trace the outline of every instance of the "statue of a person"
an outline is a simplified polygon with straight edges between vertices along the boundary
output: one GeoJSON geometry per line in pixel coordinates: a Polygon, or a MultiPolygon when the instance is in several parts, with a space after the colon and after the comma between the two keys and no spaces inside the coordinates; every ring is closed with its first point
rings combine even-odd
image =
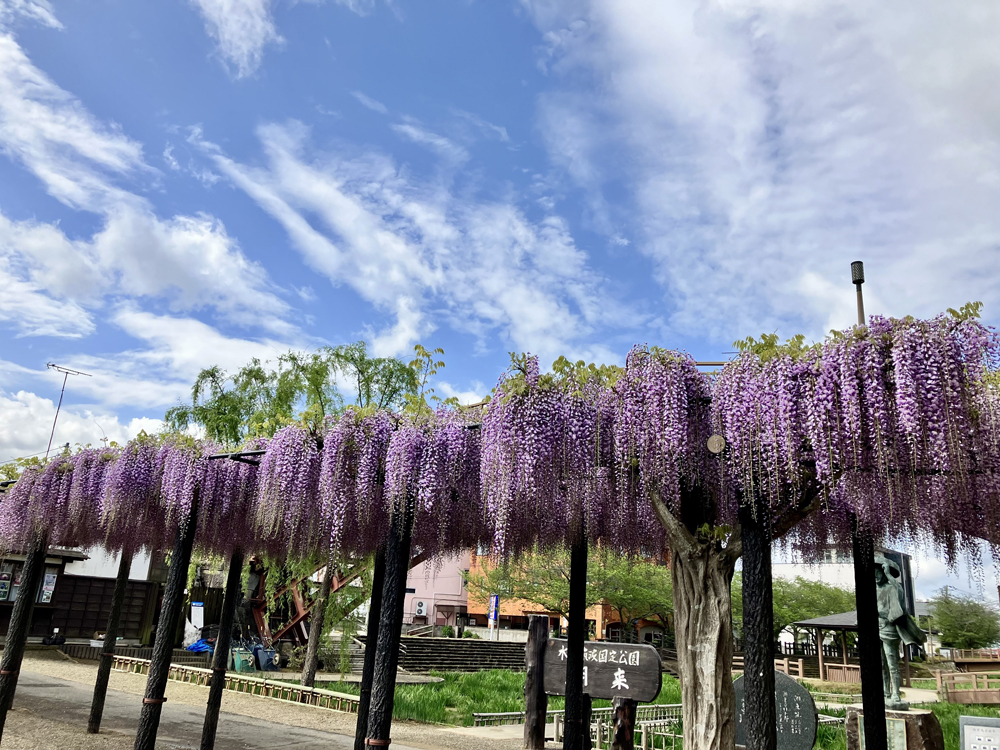
{"type": "Polygon", "coordinates": [[[882,644],[883,688],[887,708],[898,710],[907,710],[910,706],[903,701],[900,693],[901,679],[899,664],[899,645],[901,640],[905,646],[925,643],[926,636],[911,616],[906,612],[903,588],[898,579],[901,575],[899,568],[894,562],[880,555],[875,558],[875,570],[877,590],[880,637],[882,644]]]}

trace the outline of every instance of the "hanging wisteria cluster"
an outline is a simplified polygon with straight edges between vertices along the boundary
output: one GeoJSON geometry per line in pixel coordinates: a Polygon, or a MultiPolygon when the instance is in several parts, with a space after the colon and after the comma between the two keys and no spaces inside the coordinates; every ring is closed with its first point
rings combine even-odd
{"type": "Polygon", "coordinates": [[[995,333],[972,318],[944,314],[929,321],[873,317],[868,326],[853,329],[795,355],[777,350],[768,358],[746,352],[722,372],[714,387],[713,420],[730,443],[732,474],[741,487],[764,494],[776,516],[794,506],[804,481],[816,482],[825,495],[824,512],[816,514],[799,531],[814,548],[847,538],[852,513],[872,532],[883,539],[904,534],[929,537],[952,559],[960,543],[982,536],[995,544],[1000,526],[1000,446],[995,378],[1000,358],[1000,342],[995,333]]]}
{"type": "Polygon", "coordinates": [[[602,538],[610,521],[618,516],[611,507],[613,500],[612,442],[613,406],[610,389],[596,377],[580,382],[577,378],[540,375],[537,357],[528,356],[501,377],[482,425],[481,478],[486,512],[492,521],[494,553],[503,556],[520,553],[537,545],[565,544],[581,522],[591,538],[602,538]]]}
{"type": "Polygon", "coordinates": [[[797,529],[805,544],[816,547],[846,538],[853,516],[880,538],[905,534],[927,536],[951,554],[974,537],[1000,542],[1000,339],[972,317],[951,315],[926,320],[878,318],[814,347],[748,348],[716,376],[708,376],[685,354],[641,345],[630,351],[624,368],[559,367],[543,375],[535,357],[521,357],[501,378],[486,408],[402,414],[350,409],[316,429],[293,425],[245,448],[266,451],[258,464],[207,458],[221,449],[189,438],[140,436],[120,449],[86,449],[26,470],[0,503],[0,539],[6,547],[24,547],[34,533],[47,533],[52,543],[71,545],[105,544],[111,550],[169,547],[180,523],[197,507],[197,547],[225,555],[235,548],[295,559],[369,554],[387,539],[393,514],[412,513],[414,547],[427,554],[485,546],[500,558],[541,546],[565,544],[582,525],[591,540],[627,553],[659,552],[667,541],[650,499],[654,498],[687,523],[685,501],[704,504],[699,517],[711,524],[735,524],[737,498],[760,497],[775,518],[801,510],[803,495],[818,496],[823,506],[797,529]],[[705,444],[714,432],[724,436],[728,448],[716,457],[705,444]]]}

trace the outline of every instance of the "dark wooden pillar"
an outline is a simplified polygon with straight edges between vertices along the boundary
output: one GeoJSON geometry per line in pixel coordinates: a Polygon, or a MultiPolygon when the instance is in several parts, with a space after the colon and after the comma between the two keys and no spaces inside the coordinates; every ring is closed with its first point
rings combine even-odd
{"type": "Polygon", "coordinates": [[[570,572],[570,595],[567,634],[567,666],[566,681],[564,750],[584,750],[584,737],[589,735],[589,722],[585,725],[583,693],[584,647],[586,631],[587,556],[588,552],[585,524],[581,518],[571,549],[570,572]]]}
{"type": "Polygon", "coordinates": [[[382,606],[376,650],[366,743],[370,747],[388,747],[390,740],[391,726],[403,614],[406,583],[409,566],[412,524],[412,499],[408,499],[404,508],[398,509],[393,515],[386,554],[386,569],[382,597],[382,606]]]}
{"type": "Polygon", "coordinates": [[[331,551],[324,572],[319,595],[313,603],[309,619],[309,627],[307,649],[300,681],[301,685],[307,687],[313,687],[318,663],[318,651],[320,642],[323,638],[324,628],[325,610],[332,586],[333,572],[333,556],[331,551]]]}
{"type": "Polygon", "coordinates": [[[13,608],[0,664],[0,738],[1,740],[7,714],[13,702],[26,642],[32,619],[35,602],[44,571],[48,537],[45,532],[34,537],[27,551],[18,595],[13,608]]]}
{"type": "Polygon", "coordinates": [[[777,750],[775,700],[772,569],[771,564],[771,531],[769,507],[757,491],[750,496],[741,498],[739,513],[743,545],[744,681],[745,707],[743,718],[747,750],[777,750]]]}
{"type": "Polygon", "coordinates": [[[865,750],[887,750],[888,746],[881,659],[881,641],[879,636],[877,596],[875,579],[874,542],[870,533],[861,525],[856,517],[852,515],[852,535],[858,627],[858,651],[860,667],[864,713],[865,750]]]}
{"type": "Polygon", "coordinates": [[[382,606],[382,596],[385,579],[386,561],[386,549],[384,544],[379,547],[375,558],[372,585],[372,593],[369,611],[360,694],[355,739],[355,750],[364,750],[367,732],[379,628],[382,606]]]}
{"type": "Polygon", "coordinates": [[[614,697],[613,702],[614,720],[611,750],[634,750],[634,740],[637,702],[631,699],[623,697],[614,697]]]}
{"type": "Polygon", "coordinates": [[[226,683],[226,676],[236,610],[243,598],[241,582],[244,559],[244,551],[238,547],[233,550],[230,560],[225,590],[218,637],[216,641],[213,659],[212,674],[200,748],[204,750],[213,750],[216,736],[222,699],[226,683]]]}
{"type": "Polygon", "coordinates": [[[87,729],[88,733],[99,733],[114,654],[122,610],[123,609],[129,573],[134,554],[129,550],[122,550],[120,562],[112,598],[111,608],[98,667],[98,671],[87,729]]]}
{"type": "Polygon", "coordinates": [[[582,738],[582,750],[592,750],[593,744],[593,739],[591,735],[592,711],[592,697],[585,692],[582,696],[582,725],[583,729],[582,738]]]}
{"type": "Polygon", "coordinates": [[[189,515],[179,526],[168,573],[149,671],[135,743],[134,750],[154,750],[162,706],[165,701],[164,697],[175,636],[184,600],[184,593],[196,529],[199,500],[199,492],[196,487],[189,515]]]}
{"type": "Polygon", "coordinates": [[[524,749],[529,750],[544,750],[548,699],[544,689],[544,660],[548,637],[549,620],[548,616],[532,615],[529,619],[528,638],[525,650],[526,677],[524,690],[526,710],[524,733],[524,749]]]}

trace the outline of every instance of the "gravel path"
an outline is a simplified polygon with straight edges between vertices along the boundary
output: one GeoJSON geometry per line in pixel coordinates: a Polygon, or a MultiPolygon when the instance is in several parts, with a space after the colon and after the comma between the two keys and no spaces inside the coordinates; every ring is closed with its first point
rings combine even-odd
{"type": "MultiPolygon", "coordinates": [[[[356,719],[355,715],[293,703],[225,691],[221,711],[288,725],[353,736],[356,719]]],[[[58,747],[62,750],[131,747],[133,739],[102,735],[98,737],[86,735],[84,727],[73,727],[20,709],[13,712],[4,739],[4,747],[19,748],[29,749],[58,747]],[[46,738],[41,744],[31,744],[35,739],[40,734],[46,738]],[[57,728],[49,735],[50,724],[57,728]]],[[[421,723],[396,721],[393,725],[392,736],[395,743],[431,750],[442,748],[458,750],[514,750],[522,745],[521,740],[500,740],[463,735],[446,728],[421,723]]],[[[78,682],[92,686],[96,678],[96,663],[77,662],[52,652],[29,652],[25,654],[22,670],[78,682]]],[[[207,699],[208,688],[170,681],[167,686],[166,695],[171,703],[203,707],[207,699]]],[[[146,676],[112,671],[109,689],[140,696],[145,690],[146,676]]],[[[140,710],[136,701],[136,716],[140,710]]]]}

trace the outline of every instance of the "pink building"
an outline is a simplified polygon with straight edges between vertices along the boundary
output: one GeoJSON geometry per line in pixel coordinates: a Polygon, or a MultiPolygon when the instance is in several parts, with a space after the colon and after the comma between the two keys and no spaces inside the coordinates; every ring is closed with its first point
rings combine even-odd
{"type": "Polygon", "coordinates": [[[439,558],[419,564],[409,571],[407,582],[407,592],[404,602],[404,622],[416,625],[457,625],[456,616],[467,613],[467,591],[463,575],[469,570],[471,553],[467,551],[456,555],[439,558]]]}

